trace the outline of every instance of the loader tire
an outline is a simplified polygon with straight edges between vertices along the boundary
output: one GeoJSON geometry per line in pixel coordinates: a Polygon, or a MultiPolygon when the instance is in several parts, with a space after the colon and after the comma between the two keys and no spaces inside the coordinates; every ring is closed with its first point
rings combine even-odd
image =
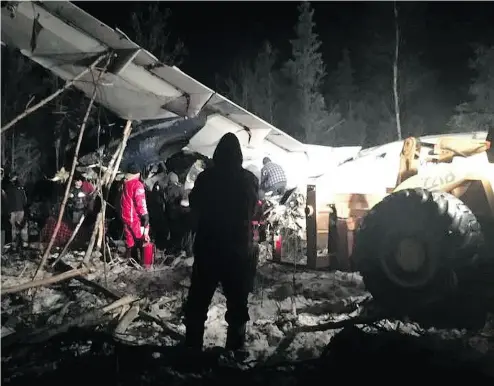
{"type": "Polygon", "coordinates": [[[439,192],[432,192],[422,189],[408,189],[391,194],[373,208],[363,220],[357,232],[353,258],[357,268],[361,272],[366,287],[376,301],[397,312],[410,314],[410,310],[422,308],[441,301],[455,293],[458,287],[458,274],[465,268],[473,266],[484,242],[480,226],[474,214],[461,200],[447,193],[439,192]]]}

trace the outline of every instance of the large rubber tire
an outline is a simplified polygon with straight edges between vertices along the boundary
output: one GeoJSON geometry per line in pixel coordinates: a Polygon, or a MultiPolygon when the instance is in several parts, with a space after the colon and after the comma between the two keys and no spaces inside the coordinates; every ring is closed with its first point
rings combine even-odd
{"type": "Polygon", "coordinates": [[[432,192],[422,189],[408,189],[391,194],[373,208],[363,220],[357,232],[353,258],[357,268],[361,272],[365,285],[376,301],[397,312],[410,314],[410,310],[419,309],[450,297],[458,286],[458,272],[474,265],[483,244],[483,237],[480,226],[471,210],[459,199],[447,193],[439,192],[432,192]],[[397,262],[396,256],[399,246],[406,239],[415,241],[424,247],[423,264],[414,272],[405,271],[397,262]]]}

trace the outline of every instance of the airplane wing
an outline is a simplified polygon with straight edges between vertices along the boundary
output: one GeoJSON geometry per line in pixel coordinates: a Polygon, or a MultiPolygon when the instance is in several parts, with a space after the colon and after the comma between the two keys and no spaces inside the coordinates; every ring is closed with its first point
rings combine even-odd
{"type": "MultiPolygon", "coordinates": [[[[124,34],[112,29],[73,4],[66,1],[45,2],[18,2],[12,14],[5,6],[1,10],[1,18],[2,42],[17,47],[26,56],[65,80],[71,80],[86,69],[96,58],[107,52],[113,53],[108,70],[103,76],[97,91],[96,102],[104,106],[124,119],[145,120],[166,118],[176,115],[194,117],[206,101],[210,99],[213,91],[173,67],[162,64],[153,55],[130,40],[124,34]]],[[[105,63],[101,64],[74,84],[90,98],[94,90],[94,79],[98,78],[105,63]]]]}
{"type": "MultiPolygon", "coordinates": [[[[266,141],[286,152],[305,152],[305,145],[197,81],[177,68],[160,63],[156,57],[129,39],[123,32],[111,28],[68,1],[47,1],[42,2],[17,2],[12,12],[3,6],[1,10],[2,43],[17,47],[26,56],[65,80],[71,80],[86,69],[98,57],[110,51],[113,55],[106,72],[102,76],[102,80],[97,87],[96,102],[104,106],[123,119],[138,120],[155,120],[179,116],[192,118],[200,114],[206,116],[206,124],[198,133],[191,137],[188,148],[208,155],[225,132],[233,132],[238,136],[245,150],[254,149],[266,141]]],[[[101,63],[73,85],[91,98],[96,83],[105,63],[101,63]]]]}
{"type": "Polygon", "coordinates": [[[211,99],[203,108],[208,117],[205,126],[190,139],[188,147],[193,150],[200,152],[208,156],[213,152],[220,138],[228,132],[234,133],[238,138],[245,153],[263,146],[264,142],[266,141],[287,152],[306,152],[305,145],[262,119],[251,113],[219,94],[214,94],[211,99]]]}

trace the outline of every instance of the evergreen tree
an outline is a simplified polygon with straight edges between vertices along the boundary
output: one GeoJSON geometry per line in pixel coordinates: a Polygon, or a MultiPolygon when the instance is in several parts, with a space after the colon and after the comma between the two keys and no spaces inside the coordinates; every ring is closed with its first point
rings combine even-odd
{"type": "Polygon", "coordinates": [[[350,53],[348,49],[344,49],[342,57],[337,66],[336,70],[331,73],[329,77],[329,91],[327,99],[338,103],[339,109],[343,116],[347,118],[352,109],[352,102],[355,102],[357,97],[357,88],[354,79],[354,71],[350,56],[350,53]]]}
{"type": "Polygon", "coordinates": [[[494,46],[488,47],[479,46],[475,52],[475,58],[469,66],[477,73],[469,89],[469,93],[471,97],[471,101],[460,104],[456,109],[456,113],[450,120],[449,125],[452,131],[474,131],[487,130],[494,126],[494,46]]]}
{"type": "Polygon", "coordinates": [[[275,116],[277,95],[278,91],[277,82],[277,76],[275,67],[277,58],[276,56],[276,52],[270,43],[266,41],[258,55],[254,63],[253,72],[257,86],[254,91],[255,98],[253,101],[254,112],[267,121],[273,124],[275,123],[275,116]]]}
{"type": "Polygon", "coordinates": [[[309,2],[304,2],[299,5],[299,18],[295,29],[296,38],[291,40],[292,50],[292,57],[285,65],[285,73],[289,81],[292,91],[290,95],[296,103],[296,109],[290,109],[293,113],[291,121],[291,131],[296,134],[310,144],[328,144],[332,127],[340,121],[340,117],[338,113],[329,114],[326,107],[324,98],[321,92],[321,88],[326,72],[320,49],[321,42],[314,30],[315,26],[313,19],[314,11],[309,2]]]}
{"type": "Polygon", "coordinates": [[[276,112],[278,96],[278,79],[276,67],[276,52],[270,43],[266,41],[262,47],[254,61],[241,60],[237,62],[231,74],[225,81],[225,94],[236,103],[267,121],[276,125],[276,112]]]}
{"type": "Polygon", "coordinates": [[[131,28],[134,41],[156,56],[162,62],[169,65],[175,65],[179,66],[187,52],[183,42],[177,40],[173,45],[171,42],[171,36],[169,28],[169,21],[171,14],[170,9],[161,10],[159,2],[148,3],[146,7],[145,3],[137,5],[136,11],[131,14],[131,28]]]}

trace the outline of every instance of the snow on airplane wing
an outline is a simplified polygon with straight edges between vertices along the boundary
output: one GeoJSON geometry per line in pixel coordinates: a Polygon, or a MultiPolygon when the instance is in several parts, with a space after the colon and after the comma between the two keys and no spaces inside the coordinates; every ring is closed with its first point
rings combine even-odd
{"type": "MultiPolygon", "coordinates": [[[[2,8],[2,42],[18,47],[23,54],[65,80],[71,80],[87,68],[96,58],[109,51],[115,54],[97,90],[96,101],[124,119],[139,120],[156,120],[175,116],[194,117],[202,111],[208,115],[205,128],[192,141],[190,148],[200,151],[214,145],[226,131],[235,132],[246,148],[254,148],[265,140],[288,152],[304,152],[303,144],[198,82],[175,67],[165,65],[150,53],[132,41],[120,31],[112,29],[73,4],[65,1],[44,2],[18,2],[13,16],[9,10],[2,8]]],[[[94,80],[99,76],[104,63],[100,65],[74,84],[90,98],[94,90],[94,80]]]]}

